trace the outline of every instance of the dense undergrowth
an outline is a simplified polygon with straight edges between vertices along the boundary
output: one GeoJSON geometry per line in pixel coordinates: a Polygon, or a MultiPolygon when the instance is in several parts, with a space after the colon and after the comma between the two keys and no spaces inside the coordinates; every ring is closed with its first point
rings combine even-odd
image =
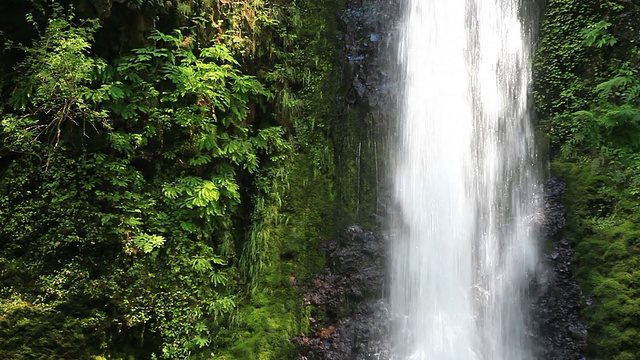
{"type": "Polygon", "coordinates": [[[636,3],[625,1],[591,1],[549,0],[542,28],[536,60],[536,107],[542,120],[541,125],[548,137],[552,161],[550,173],[566,181],[568,190],[564,197],[568,220],[566,236],[576,244],[575,273],[584,292],[584,316],[588,325],[589,359],[640,360],[640,111],[640,8],[636,3]]]}
{"type": "MultiPolygon", "coordinates": [[[[338,120],[334,102],[340,76],[336,53],[338,0],[316,2],[311,0],[249,1],[174,0],[92,1],[7,0],[0,3],[0,33],[3,49],[0,66],[0,359],[293,359],[297,353],[289,339],[308,330],[307,317],[310,310],[301,303],[294,284],[311,276],[322,266],[320,240],[357,216],[360,206],[354,184],[359,181],[353,154],[340,153],[357,149],[347,117],[338,120]]],[[[589,359],[640,360],[640,83],[640,8],[631,1],[548,0],[535,62],[535,99],[541,127],[549,141],[552,174],[566,180],[567,236],[576,243],[575,272],[585,293],[583,313],[589,325],[589,359]]]]}
{"type": "Polygon", "coordinates": [[[336,61],[337,1],[287,0],[273,2],[228,0],[134,1],[3,1],[0,35],[3,39],[0,121],[0,359],[28,359],[293,359],[297,352],[289,339],[307,330],[306,313],[293,285],[315,273],[323,264],[320,242],[353,213],[337,205],[350,202],[348,194],[337,197],[335,189],[336,158],[332,139],[339,74],[336,61]]]}

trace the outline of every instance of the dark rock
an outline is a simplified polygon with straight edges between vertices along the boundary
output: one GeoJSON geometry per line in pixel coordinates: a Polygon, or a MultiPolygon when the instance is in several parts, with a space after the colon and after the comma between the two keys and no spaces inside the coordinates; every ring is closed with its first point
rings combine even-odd
{"type": "Polygon", "coordinates": [[[313,308],[309,320],[313,334],[305,334],[295,337],[292,341],[300,347],[299,359],[335,360],[350,359],[358,360],[375,359],[388,359],[389,347],[385,340],[388,336],[388,323],[384,299],[385,259],[385,247],[382,238],[355,225],[349,227],[340,241],[330,241],[324,245],[327,255],[326,269],[302,287],[305,304],[313,308]]]}
{"type": "Polygon", "coordinates": [[[105,18],[110,16],[111,12],[112,5],[112,1],[110,0],[91,0],[91,2],[97,11],[100,18],[105,18]]]}
{"type": "MultiPolygon", "coordinates": [[[[371,114],[383,114],[382,108],[388,114],[389,107],[396,103],[395,98],[397,90],[392,78],[385,73],[387,58],[394,58],[382,55],[395,49],[391,41],[397,25],[400,13],[400,2],[396,0],[381,1],[377,0],[358,1],[354,0],[346,0],[346,10],[343,12],[341,18],[344,25],[344,34],[340,37],[343,44],[343,50],[346,57],[346,63],[352,66],[345,72],[343,88],[350,89],[345,93],[341,94],[348,106],[358,107],[363,106],[369,107],[371,114]]],[[[379,126],[383,126],[384,120],[378,118],[379,126]]]]}
{"type": "Polygon", "coordinates": [[[558,179],[552,178],[545,183],[545,208],[543,228],[546,240],[554,244],[552,252],[545,256],[546,271],[535,286],[538,290],[533,312],[539,338],[538,343],[540,358],[547,360],[578,360],[585,359],[584,354],[587,345],[586,338],[587,333],[586,326],[580,316],[582,292],[571,270],[572,259],[575,252],[571,241],[562,237],[562,231],[566,223],[565,212],[561,199],[565,189],[564,183],[558,179]]]}
{"type": "Polygon", "coordinates": [[[544,235],[548,238],[553,240],[560,234],[566,223],[565,210],[562,201],[562,196],[566,188],[565,184],[561,180],[552,177],[546,181],[544,191],[544,220],[542,226],[544,235]]]}

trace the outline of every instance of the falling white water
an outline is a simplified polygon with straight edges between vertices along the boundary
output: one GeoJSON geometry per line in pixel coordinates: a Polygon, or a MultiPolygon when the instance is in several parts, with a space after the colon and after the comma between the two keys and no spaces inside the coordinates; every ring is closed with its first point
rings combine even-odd
{"type": "Polygon", "coordinates": [[[528,114],[528,87],[530,83],[529,34],[519,16],[520,0],[405,0],[407,4],[399,53],[402,88],[400,99],[401,113],[392,157],[393,163],[394,200],[399,209],[391,220],[391,309],[396,319],[394,334],[394,360],[517,360],[534,358],[529,343],[526,290],[538,260],[538,247],[532,219],[537,212],[536,196],[537,184],[533,133],[528,114]]]}

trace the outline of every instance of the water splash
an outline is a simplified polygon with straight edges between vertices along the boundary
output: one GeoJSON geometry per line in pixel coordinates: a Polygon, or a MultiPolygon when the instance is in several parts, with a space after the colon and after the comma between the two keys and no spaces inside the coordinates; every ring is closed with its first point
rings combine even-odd
{"type": "Polygon", "coordinates": [[[399,52],[403,89],[399,99],[401,112],[392,159],[393,197],[399,211],[391,217],[391,309],[397,318],[394,331],[395,359],[412,360],[513,360],[533,358],[527,334],[526,288],[538,262],[538,247],[534,226],[529,222],[538,210],[536,165],[534,137],[528,113],[530,76],[529,47],[530,37],[519,16],[520,4],[518,0],[407,0],[399,52]]]}

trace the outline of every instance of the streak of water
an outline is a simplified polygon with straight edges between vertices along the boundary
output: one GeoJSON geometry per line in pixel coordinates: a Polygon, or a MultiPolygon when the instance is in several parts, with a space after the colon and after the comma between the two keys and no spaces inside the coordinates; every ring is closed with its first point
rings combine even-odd
{"type": "Polygon", "coordinates": [[[399,211],[391,218],[391,309],[398,319],[394,330],[395,359],[428,360],[508,360],[533,359],[527,334],[527,308],[525,294],[529,276],[534,273],[539,258],[535,230],[530,222],[537,209],[537,181],[533,133],[528,114],[528,87],[530,83],[529,36],[518,14],[520,0],[407,0],[405,20],[399,52],[402,73],[401,114],[397,129],[398,137],[392,155],[393,165],[394,199],[399,211]]]}

